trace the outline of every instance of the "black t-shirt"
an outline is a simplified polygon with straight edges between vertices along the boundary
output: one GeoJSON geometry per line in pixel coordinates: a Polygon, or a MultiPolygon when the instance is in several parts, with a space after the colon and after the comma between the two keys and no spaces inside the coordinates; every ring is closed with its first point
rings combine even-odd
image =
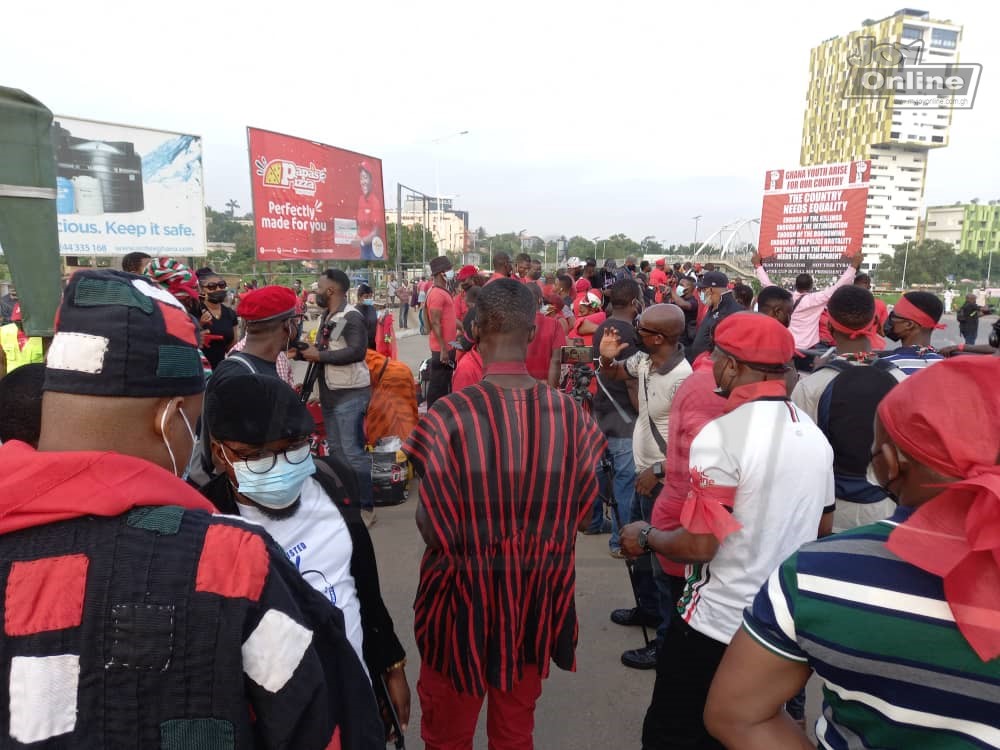
{"type": "Polygon", "coordinates": [[[693,343],[698,326],[697,319],[700,304],[701,304],[696,293],[692,292],[690,296],[684,298],[685,302],[693,302],[694,303],[690,310],[681,308],[685,318],[685,331],[681,338],[681,343],[687,346],[693,343]]]}
{"type": "MultiPolygon", "coordinates": [[[[225,357],[226,353],[234,342],[235,330],[238,320],[236,313],[229,307],[222,305],[219,318],[214,317],[210,326],[203,329],[206,333],[222,337],[222,339],[212,341],[201,349],[214,370],[225,357]]],[[[202,312],[208,309],[203,306],[202,312]]]]}
{"type": "MultiPolygon", "coordinates": [[[[593,402],[592,414],[600,429],[608,438],[631,438],[637,413],[633,407],[628,392],[628,387],[624,381],[615,381],[602,376],[603,389],[598,383],[593,402]],[[625,421],[605,393],[605,388],[615,401],[632,420],[630,423],[625,421]]],[[[634,326],[627,322],[610,318],[599,326],[593,335],[593,357],[598,358],[600,343],[608,326],[617,329],[622,343],[630,344],[617,358],[622,361],[638,352],[637,345],[638,341],[634,326]]]]}

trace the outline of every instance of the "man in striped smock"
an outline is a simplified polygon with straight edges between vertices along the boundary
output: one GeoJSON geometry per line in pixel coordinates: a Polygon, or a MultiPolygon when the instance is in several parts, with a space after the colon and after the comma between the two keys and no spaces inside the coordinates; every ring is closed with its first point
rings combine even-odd
{"type": "Polygon", "coordinates": [[[872,466],[879,483],[900,499],[894,517],[807,545],[780,565],[758,594],[716,675],[706,710],[706,725],[727,747],[738,750],[814,747],[781,711],[782,703],[803,686],[813,670],[823,681],[824,706],[815,730],[820,748],[878,748],[882,750],[1000,748],[1000,465],[1000,403],[995,388],[1000,379],[1000,359],[959,357],[919,371],[891,391],[878,407],[872,466]],[[975,404],[975,408],[955,408],[955,404],[975,404]]]}
{"type": "Polygon", "coordinates": [[[475,331],[484,366],[484,380],[437,400],[404,446],[422,479],[416,522],[428,548],[422,560],[415,609],[415,636],[422,660],[418,685],[422,713],[421,735],[428,750],[471,748],[482,701],[488,696],[488,733],[490,748],[531,748],[535,705],[551,661],[562,669],[574,670],[578,627],[574,604],[576,532],[587,525],[597,492],[596,466],[607,444],[594,423],[571,398],[531,378],[525,364],[527,346],[534,329],[536,306],[529,288],[513,279],[497,279],[484,288],[478,299],[475,331]]]}

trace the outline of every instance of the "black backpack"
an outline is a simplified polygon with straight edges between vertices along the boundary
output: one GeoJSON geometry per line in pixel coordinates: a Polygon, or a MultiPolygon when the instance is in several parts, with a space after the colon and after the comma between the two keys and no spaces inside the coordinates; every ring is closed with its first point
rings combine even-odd
{"type": "Polygon", "coordinates": [[[829,441],[834,451],[834,470],[837,498],[862,503],[878,502],[887,496],[882,489],[869,483],[866,478],[874,434],[874,417],[879,403],[899,381],[892,373],[898,369],[891,361],[877,359],[869,365],[856,365],[842,359],[832,359],[818,369],[831,368],[838,372],[826,387],[818,403],[817,424],[829,441]]]}

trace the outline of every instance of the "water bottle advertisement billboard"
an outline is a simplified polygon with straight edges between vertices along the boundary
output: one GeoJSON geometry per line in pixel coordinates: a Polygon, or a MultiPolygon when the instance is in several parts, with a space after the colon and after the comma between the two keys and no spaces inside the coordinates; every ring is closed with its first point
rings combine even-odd
{"type": "Polygon", "coordinates": [[[386,234],[381,159],[303,139],[248,127],[248,141],[254,217],[258,260],[269,261],[291,259],[356,260],[387,261],[386,234]]]}
{"type": "Polygon", "coordinates": [[[53,146],[57,167],[57,206],[60,254],[72,256],[118,256],[139,250],[155,256],[204,256],[206,252],[201,140],[199,136],[56,116],[53,126],[53,146]]]}

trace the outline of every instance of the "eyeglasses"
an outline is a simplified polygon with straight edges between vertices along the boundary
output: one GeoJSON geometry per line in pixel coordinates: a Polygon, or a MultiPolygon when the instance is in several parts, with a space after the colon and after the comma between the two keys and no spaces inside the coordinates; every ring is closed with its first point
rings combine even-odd
{"type": "Polygon", "coordinates": [[[201,285],[207,291],[223,290],[227,289],[227,282],[223,280],[219,282],[213,282],[201,285]]]}
{"type": "Polygon", "coordinates": [[[258,474],[266,474],[276,465],[278,455],[283,455],[290,464],[297,465],[303,463],[310,455],[310,443],[308,439],[296,443],[282,451],[273,451],[265,450],[255,451],[244,455],[230,447],[226,446],[238,459],[244,462],[251,473],[258,474]]]}

